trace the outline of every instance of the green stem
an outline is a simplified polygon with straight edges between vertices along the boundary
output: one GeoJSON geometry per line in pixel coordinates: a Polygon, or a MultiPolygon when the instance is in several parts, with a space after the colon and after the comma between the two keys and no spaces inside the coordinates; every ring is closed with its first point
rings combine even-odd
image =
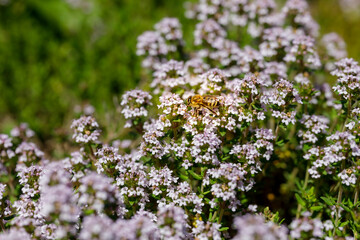
{"type": "Polygon", "coordinates": [[[275,131],[275,142],[276,142],[278,135],[279,131],[280,127],[279,129],[280,124],[278,123],[277,123],[275,131]]]}
{"type": "Polygon", "coordinates": [[[88,144],[90,151],[90,155],[89,155],[92,161],[95,163],[97,160],[93,150],[91,144],[88,144]]]}
{"type": "MultiPolygon", "coordinates": [[[[306,172],[305,177],[304,185],[303,186],[302,191],[305,191],[306,187],[307,188],[309,177],[309,164],[307,164],[306,172]]],[[[298,203],[297,211],[296,216],[296,218],[299,218],[300,217],[301,209],[302,207],[300,203],[298,203]]]]}
{"type": "MultiPolygon", "coordinates": [[[[335,226],[333,231],[333,235],[335,235],[335,231],[339,224],[339,218],[340,204],[342,200],[343,188],[341,182],[340,183],[338,195],[336,207],[336,211],[335,226]]],[[[345,170],[345,160],[343,160],[341,166],[341,172],[344,168],[345,170]]]]}
{"type": "Polygon", "coordinates": [[[0,219],[0,225],[3,232],[5,232],[5,227],[2,219],[0,219]]]}
{"type": "Polygon", "coordinates": [[[351,106],[352,108],[351,104],[352,100],[351,101],[351,96],[350,94],[348,102],[347,113],[346,118],[343,124],[342,133],[345,129],[346,123],[349,118],[350,117],[351,117],[350,111],[351,113],[351,106]]]}
{"type": "Polygon", "coordinates": [[[342,198],[343,188],[341,184],[339,189],[337,202],[336,211],[335,226],[333,231],[333,235],[335,235],[335,231],[338,226],[339,222],[338,224],[339,220],[339,212],[340,208],[339,206],[341,202],[342,198]]]}
{"type": "Polygon", "coordinates": [[[360,176],[357,180],[357,182],[355,190],[354,201],[354,205],[356,205],[358,201],[359,192],[360,184],[360,176]]]}
{"type": "Polygon", "coordinates": [[[212,221],[214,221],[215,220],[217,215],[217,210],[212,217],[211,220],[212,221]]]}
{"type": "Polygon", "coordinates": [[[333,123],[330,128],[329,133],[331,134],[335,128],[337,124],[338,120],[339,117],[335,118],[335,120],[333,122],[333,123]]]}
{"type": "Polygon", "coordinates": [[[220,224],[222,220],[223,215],[225,210],[225,203],[224,201],[221,205],[220,210],[218,222],[220,224]]]}

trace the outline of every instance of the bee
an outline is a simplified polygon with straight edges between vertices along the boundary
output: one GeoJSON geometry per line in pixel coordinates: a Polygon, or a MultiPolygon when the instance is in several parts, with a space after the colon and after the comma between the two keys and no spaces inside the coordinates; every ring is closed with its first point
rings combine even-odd
{"type": "Polygon", "coordinates": [[[195,96],[190,96],[187,100],[187,105],[193,107],[195,111],[195,115],[198,116],[199,112],[204,108],[208,110],[214,114],[217,115],[217,114],[214,110],[214,108],[218,107],[222,104],[221,103],[218,97],[219,96],[205,95],[203,96],[199,95],[193,95],[195,96]]]}

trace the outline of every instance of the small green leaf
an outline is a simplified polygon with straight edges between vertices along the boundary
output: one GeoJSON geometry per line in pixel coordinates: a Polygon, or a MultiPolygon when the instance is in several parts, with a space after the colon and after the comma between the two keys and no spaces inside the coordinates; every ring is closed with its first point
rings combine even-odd
{"type": "Polygon", "coordinates": [[[325,197],[321,197],[321,198],[327,205],[331,206],[335,205],[335,200],[334,202],[331,198],[325,197]]]}
{"type": "Polygon", "coordinates": [[[219,229],[220,232],[225,231],[229,229],[229,227],[223,227],[219,229]]]}
{"type": "Polygon", "coordinates": [[[347,221],[342,223],[338,226],[343,227],[349,224],[349,221],[347,221]]]}
{"type": "Polygon", "coordinates": [[[230,155],[227,155],[227,156],[220,158],[224,161],[225,161],[230,158],[230,155]]]}
{"type": "Polygon", "coordinates": [[[340,206],[347,212],[352,212],[352,210],[348,207],[345,205],[341,203],[340,202],[340,206]]]}
{"type": "Polygon", "coordinates": [[[227,135],[226,134],[226,131],[220,131],[220,135],[223,136],[227,135]]]}
{"type": "Polygon", "coordinates": [[[306,202],[302,199],[298,193],[296,193],[295,196],[299,204],[304,207],[306,206],[306,202]]]}
{"type": "Polygon", "coordinates": [[[318,211],[322,209],[324,207],[322,206],[312,206],[310,209],[314,211],[318,211]]]}
{"type": "Polygon", "coordinates": [[[195,171],[189,170],[187,171],[197,180],[202,180],[202,177],[194,172],[195,171]]]}
{"type": "Polygon", "coordinates": [[[207,169],[206,167],[202,167],[201,170],[201,175],[203,178],[205,174],[207,169]]]}
{"type": "Polygon", "coordinates": [[[159,195],[155,195],[153,194],[151,195],[154,199],[159,200],[161,199],[161,196],[159,195]]]}
{"type": "Polygon", "coordinates": [[[336,235],[341,236],[342,234],[342,232],[338,229],[336,229],[336,235]]]}
{"type": "Polygon", "coordinates": [[[15,214],[11,214],[13,215],[6,216],[2,219],[6,220],[9,220],[15,217],[17,215],[15,214]]]}
{"type": "Polygon", "coordinates": [[[84,215],[89,216],[87,215],[91,215],[96,211],[92,209],[87,209],[84,211],[84,215]]]}
{"type": "Polygon", "coordinates": [[[281,141],[278,141],[277,140],[276,145],[281,147],[282,146],[284,145],[284,140],[279,140],[281,141]]]}
{"type": "Polygon", "coordinates": [[[182,174],[179,175],[180,179],[181,179],[185,181],[187,181],[189,178],[186,176],[182,174]]]}
{"type": "Polygon", "coordinates": [[[223,146],[223,152],[226,153],[227,153],[231,150],[229,148],[225,146],[224,148],[223,146]]]}

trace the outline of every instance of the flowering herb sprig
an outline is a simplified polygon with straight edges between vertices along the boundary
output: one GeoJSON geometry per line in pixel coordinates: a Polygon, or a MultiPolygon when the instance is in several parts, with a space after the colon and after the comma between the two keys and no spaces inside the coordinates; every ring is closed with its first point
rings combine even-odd
{"type": "Polygon", "coordinates": [[[318,43],[318,26],[311,16],[306,0],[288,0],[281,9],[273,0],[200,0],[188,8],[186,15],[194,20],[194,52],[186,52],[180,22],[173,18],[164,18],[154,28],[138,37],[137,54],[143,57],[143,66],[149,70],[151,81],[143,84],[149,92],[138,89],[125,92],[121,100],[121,113],[126,121],[121,136],[126,136],[126,147],[108,141],[101,135],[100,126],[92,114],[83,116],[72,122],[73,140],[81,147],[61,161],[48,161],[35,144],[30,142],[33,133],[25,124],[12,131],[12,136],[0,134],[0,215],[1,239],[233,239],[358,239],[360,231],[359,220],[360,162],[359,107],[360,68],[355,60],[346,58],[345,43],[335,34],[322,37],[322,47],[318,43]],[[330,74],[336,78],[336,84],[320,83],[330,74]]]}

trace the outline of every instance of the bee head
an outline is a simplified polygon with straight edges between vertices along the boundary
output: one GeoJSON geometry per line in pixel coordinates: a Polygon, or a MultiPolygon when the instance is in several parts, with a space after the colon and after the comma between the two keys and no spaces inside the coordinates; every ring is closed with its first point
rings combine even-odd
{"type": "Polygon", "coordinates": [[[189,96],[187,99],[187,105],[190,105],[191,104],[192,96],[189,96]]]}

